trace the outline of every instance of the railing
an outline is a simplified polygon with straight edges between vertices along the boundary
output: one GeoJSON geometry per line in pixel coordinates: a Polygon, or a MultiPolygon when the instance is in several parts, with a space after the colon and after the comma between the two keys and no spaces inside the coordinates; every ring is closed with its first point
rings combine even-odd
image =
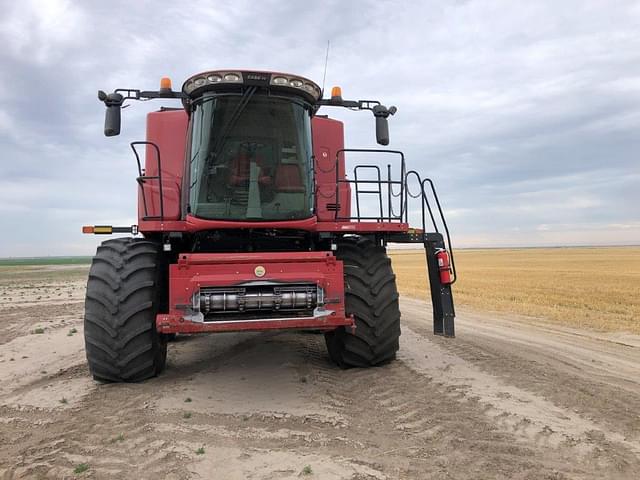
{"type": "Polygon", "coordinates": [[[130,142],[130,144],[136,159],[139,175],[136,179],[141,189],[144,212],[143,220],[155,220],[164,221],[164,201],[163,190],[162,173],[160,153],[160,149],[154,142],[142,141],[130,142]],[[153,147],[156,153],[158,174],[153,176],[146,176],[145,171],[143,170],[139,154],[136,148],[139,145],[147,145],[153,147]],[[148,207],[145,188],[145,182],[157,179],[159,187],[159,199],[160,215],[148,216],[148,207]]]}
{"type": "MultiPolygon", "coordinates": [[[[435,232],[440,233],[433,209],[430,203],[425,186],[427,184],[435,202],[440,221],[445,232],[446,244],[450,257],[452,273],[453,273],[451,284],[455,283],[457,276],[453,251],[449,230],[433,181],[429,178],[421,179],[420,174],[413,169],[405,174],[406,193],[405,202],[409,203],[409,198],[421,198],[421,220],[422,230],[425,234],[427,231],[426,213],[427,211],[435,232]],[[411,176],[414,176],[420,186],[420,191],[414,195],[408,188],[408,181],[411,176]]],[[[408,221],[408,215],[406,219],[408,221]]]]}
{"type": "Polygon", "coordinates": [[[405,215],[405,206],[402,200],[405,196],[406,183],[403,179],[406,171],[404,154],[400,151],[392,150],[368,149],[342,149],[337,151],[335,168],[336,176],[336,204],[340,206],[340,185],[346,183],[354,186],[357,216],[342,216],[337,208],[335,215],[335,221],[369,221],[374,220],[378,222],[386,221],[391,222],[402,222],[405,215]],[[379,165],[369,164],[357,165],[354,169],[354,179],[340,178],[339,159],[345,152],[362,153],[380,153],[398,155],[400,160],[401,179],[395,181],[392,176],[392,165],[387,163],[387,178],[383,180],[379,165]],[[379,207],[378,215],[368,216],[361,214],[360,194],[377,194],[379,207]],[[366,179],[358,178],[358,172],[367,171],[376,172],[376,179],[366,179]],[[394,213],[393,202],[393,197],[400,198],[398,213],[394,213]],[[387,203],[387,210],[385,215],[384,208],[383,189],[386,189],[387,203]],[[396,195],[393,190],[394,185],[400,187],[400,192],[396,195]]]}
{"type": "MultiPolygon", "coordinates": [[[[439,223],[443,229],[446,240],[446,247],[450,254],[453,284],[457,278],[455,263],[449,230],[433,181],[429,178],[422,179],[416,170],[406,171],[404,153],[394,150],[366,149],[341,149],[336,154],[335,170],[336,174],[336,205],[340,205],[340,184],[349,184],[353,189],[356,211],[349,216],[340,215],[340,209],[335,209],[335,221],[340,221],[405,223],[409,224],[409,205],[412,199],[419,199],[421,211],[421,224],[423,235],[428,232],[427,225],[430,220],[429,228],[436,233],[440,233],[439,223]],[[386,164],[386,180],[382,176],[382,171],[379,165],[371,164],[356,165],[353,169],[353,179],[340,178],[339,159],[345,152],[394,154],[399,156],[400,164],[400,179],[394,179],[392,175],[392,164],[386,164]],[[377,215],[362,215],[361,195],[376,195],[377,215]],[[416,181],[420,191],[412,192],[409,188],[409,181],[416,181]],[[374,178],[362,178],[362,172],[370,172],[374,173],[374,178]],[[395,192],[394,187],[400,191],[395,192]],[[386,193],[386,202],[384,197],[386,193]]],[[[351,197],[345,201],[351,201],[351,197]]]]}

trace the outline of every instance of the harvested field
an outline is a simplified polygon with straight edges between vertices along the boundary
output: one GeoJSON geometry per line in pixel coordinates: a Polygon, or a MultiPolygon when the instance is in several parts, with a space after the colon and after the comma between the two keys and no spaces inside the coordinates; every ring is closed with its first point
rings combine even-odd
{"type": "MultiPolygon", "coordinates": [[[[0,267],[0,478],[273,479],[385,480],[406,479],[638,479],[640,470],[640,335],[591,332],[507,315],[492,315],[460,307],[455,340],[431,337],[430,305],[407,297],[401,301],[403,333],[397,362],[370,370],[341,370],[329,364],[321,335],[305,333],[264,333],[181,336],[169,346],[168,369],[159,377],[140,384],[98,384],[89,377],[84,358],[82,316],[87,266],[51,266],[0,267]]],[[[459,255],[461,268],[471,272],[487,261],[481,258],[464,266],[466,252],[459,255]]],[[[412,257],[401,253],[394,262],[409,265],[412,257]]],[[[462,281],[458,299],[470,298],[466,288],[462,281]]],[[[409,286],[400,267],[403,290],[409,286]]]]}
{"type": "MultiPolygon", "coordinates": [[[[604,331],[624,331],[640,333],[640,247],[613,247],[609,248],[548,248],[477,250],[456,250],[455,256],[459,277],[454,292],[455,303],[484,311],[523,315],[554,321],[561,324],[604,331]]],[[[426,285],[424,251],[391,251],[400,293],[411,297],[425,299],[426,285]]]]}

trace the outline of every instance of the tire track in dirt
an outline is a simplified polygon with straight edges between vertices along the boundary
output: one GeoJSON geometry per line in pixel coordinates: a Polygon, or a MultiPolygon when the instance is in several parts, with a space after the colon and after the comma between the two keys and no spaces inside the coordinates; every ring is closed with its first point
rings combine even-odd
{"type": "Polygon", "coordinates": [[[475,312],[459,311],[457,338],[452,341],[430,336],[429,304],[406,298],[403,302],[406,323],[418,333],[452,354],[465,360],[484,372],[499,377],[503,382],[547,399],[555,405],[594,423],[602,429],[618,433],[637,444],[640,439],[640,364],[640,337],[628,334],[604,334],[580,331],[527,318],[513,320],[475,312]]]}
{"type": "MultiPolygon", "coordinates": [[[[591,464],[585,469],[575,462],[576,455],[583,451],[569,442],[563,442],[562,448],[545,440],[527,438],[521,441],[517,432],[496,423],[487,411],[487,407],[475,398],[469,398],[463,386],[442,384],[438,386],[421,372],[416,372],[401,363],[397,362],[382,369],[340,372],[328,375],[325,380],[330,386],[328,392],[336,405],[350,405],[348,414],[344,414],[349,421],[348,428],[351,435],[355,434],[354,421],[368,422],[368,431],[361,431],[364,444],[374,434],[389,448],[378,453],[384,457],[400,451],[405,458],[409,454],[413,468],[402,473],[409,478],[423,478],[419,472],[435,476],[473,471],[488,478],[499,478],[508,470],[508,478],[534,472],[541,475],[545,472],[552,477],[563,471],[568,474],[588,475],[591,464]],[[443,460],[437,469],[432,461],[434,455],[443,460]],[[371,417],[371,411],[376,413],[375,421],[371,417]],[[371,429],[372,422],[378,428],[371,429]],[[457,463],[451,461],[453,456],[457,463]]],[[[403,338],[402,351],[411,357],[425,354],[403,338]]],[[[621,470],[618,461],[604,462],[603,471],[621,470]]],[[[543,431],[541,437],[547,437],[549,433],[543,431]]]]}
{"type": "Polygon", "coordinates": [[[598,443],[593,441],[593,437],[601,437],[607,442],[620,444],[628,449],[635,455],[640,454],[640,443],[635,439],[629,440],[622,434],[604,429],[600,425],[573,413],[537,395],[505,383],[496,377],[482,372],[461,358],[446,351],[405,326],[404,335],[404,348],[400,358],[415,371],[427,375],[438,383],[462,389],[465,398],[472,397],[488,407],[484,413],[493,418],[498,425],[536,443],[540,442],[554,449],[562,444],[573,444],[573,448],[583,455],[589,454],[598,443]],[[415,354],[420,351],[429,351],[428,356],[415,354]]]}

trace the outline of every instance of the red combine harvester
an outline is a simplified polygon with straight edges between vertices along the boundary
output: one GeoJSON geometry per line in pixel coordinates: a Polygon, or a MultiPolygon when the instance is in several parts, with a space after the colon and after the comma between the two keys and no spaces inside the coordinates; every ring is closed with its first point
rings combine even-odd
{"type": "Polygon", "coordinates": [[[99,91],[99,99],[106,104],[105,136],[119,135],[121,107],[126,100],[181,99],[184,108],[163,108],[147,115],[147,140],[131,143],[139,169],[138,224],[130,227],[84,226],[82,232],[97,234],[129,233],[133,236],[108,240],[99,245],[89,273],[85,310],[85,339],[88,364],[95,379],[103,381],[139,381],[158,375],[165,367],[168,338],[185,333],[304,329],[324,331],[329,357],[341,367],[373,367],[393,360],[399,347],[400,313],[395,277],[385,248],[388,242],[423,243],[426,253],[435,334],[454,337],[454,310],[451,289],[455,274],[448,231],[432,181],[406,169],[404,155],[396,150],[344,149],[343,123],[317,113],[325,105],[373,112],[378,144],[389,145],[387,118],[397,110],[374,101],[345,101],[335,86],[330,99],[323,99],[321,89],[313,82],[296,75],[246,70],[215,70],[187,78],[180,92],[172,91],[170,79],[163,77],[159,91],[119,89],[110,94],[99,91]],[[364,155],[396,159],[395,165],[357,164],[348,178],[348,157],[364,155]],[[409,228],[409,203],[420,203],[413,211],[422,216],[422,229],[409,228]],[[144,165],[139,151],[145,150],[144,165]]]}

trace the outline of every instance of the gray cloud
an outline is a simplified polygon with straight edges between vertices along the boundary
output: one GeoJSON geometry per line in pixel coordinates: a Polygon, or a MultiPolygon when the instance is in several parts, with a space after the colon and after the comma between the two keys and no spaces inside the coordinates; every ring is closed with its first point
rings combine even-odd
{"type": "MultiPolygon", "coordinates": [[[[0,23],[0,123],[0,255],[90,254],[98,240],[79,235],[79,226],[88,223],[133,224],[136,215],[135,166],[127,143],[144,137],[144,114],[161,104],[136,104],[124,111],[124,132],[112,140],[101,136],[103,108],[96,99],[96,90],[122,87],[155,88],[160,76],[171,75],[176,88],[190,74],[212,68],[239,67],[291,71],[322,81],[325,41],[332,40],[327,85],[340,84],[348,98],[377,98],[400,109],[391,122],[393,147],[405,150],[410,165],[436,180],[458,244],[469,246],[640,242],[640,171],[638,167],[640,102],[640,8],[636,2],[419,2],[325,2],[317,5],[286,2],[189,2],[188,7],[172,2],[5,2],[0,23]]],[[[334,110],[326,112],[345,121],[349,146],[373,146],[373,122],[369,115],[334,110]]]]}

